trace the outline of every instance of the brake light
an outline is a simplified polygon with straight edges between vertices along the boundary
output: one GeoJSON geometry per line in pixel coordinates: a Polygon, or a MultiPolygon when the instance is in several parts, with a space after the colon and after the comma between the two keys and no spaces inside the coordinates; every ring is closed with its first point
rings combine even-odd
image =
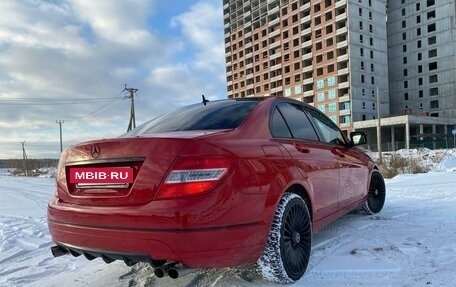
{"type": "Polygon", "coordinates": [[[198,195],[214,188],[228,171],[231,166],[231,161],[225,157],[204,157],[200,158],[194,157],[183,157],[177,160],[160,189],[157,195],[157,199],[164,199],[177,198],[198,195]]]}

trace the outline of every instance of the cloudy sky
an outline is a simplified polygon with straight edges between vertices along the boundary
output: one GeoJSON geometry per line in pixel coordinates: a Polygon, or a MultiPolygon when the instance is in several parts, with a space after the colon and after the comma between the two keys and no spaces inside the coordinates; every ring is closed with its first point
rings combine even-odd
{"type": "Polygon", "coordinates": [[[85,140],[114,137],[126,131],[129,119],[130,102],[122,91],[125,85],[139,89],[135,100],[137,125],[179,106],[200,101],[202,93],[209,99],[226,98],[222,8],[220,0],[108,0],[0,0],[0,158],[22,158],[22,151],[20,142],[24,141],[28,158],[59,157],[60,149],[58,120],[63,120],[63,147],[85,140]]]}

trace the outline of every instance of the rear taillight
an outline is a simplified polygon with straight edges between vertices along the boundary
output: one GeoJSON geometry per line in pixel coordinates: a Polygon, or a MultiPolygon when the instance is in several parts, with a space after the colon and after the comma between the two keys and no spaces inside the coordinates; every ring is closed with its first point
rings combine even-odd
{"type": "Polygon", "coordinates": [[[231,160],[225,157],[183,157],[178,159],[167,176],[157,195],[157,199],[167,199],[184,197],[198,195],[207,191],[215,187],[229,170],[232,164],[231,160]]]}

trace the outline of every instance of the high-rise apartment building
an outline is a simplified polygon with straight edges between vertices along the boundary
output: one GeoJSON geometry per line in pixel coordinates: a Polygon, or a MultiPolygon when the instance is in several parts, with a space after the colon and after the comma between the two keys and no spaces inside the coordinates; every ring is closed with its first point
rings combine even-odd
{"type": "Polygon", "coordinates": [[[353,121],[375,119],[378,113],[377,98],[377,87],[380,92],[381,116],[389,115],[389,102],[386,18],[385,0],[223,0],[227,81],[228,98],[256,96],[281,95],[301,100],[314,106],[325,113],[344,129],[351,129],[353,121]]]}
{"type": "Polygon", "coordinates": [[[433,117],[456,118],[456,0],[396,0],[388,2],[388,53],[389,63],[391,114],[427,115],[433,117]]]}

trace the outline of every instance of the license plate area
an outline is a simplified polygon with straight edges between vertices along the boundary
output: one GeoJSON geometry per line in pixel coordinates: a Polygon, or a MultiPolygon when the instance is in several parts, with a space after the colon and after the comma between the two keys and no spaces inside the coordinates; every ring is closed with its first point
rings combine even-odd
{"type": "Polygon", "coordinates": [[[69,178],[70,184],[75,184],[76,188],[87,189],[97,189],[101,188],[112,189],[124,189],[129,187],[133,183],[134,179],[134,169],[131,167],[69,167],[69,178]]]}

